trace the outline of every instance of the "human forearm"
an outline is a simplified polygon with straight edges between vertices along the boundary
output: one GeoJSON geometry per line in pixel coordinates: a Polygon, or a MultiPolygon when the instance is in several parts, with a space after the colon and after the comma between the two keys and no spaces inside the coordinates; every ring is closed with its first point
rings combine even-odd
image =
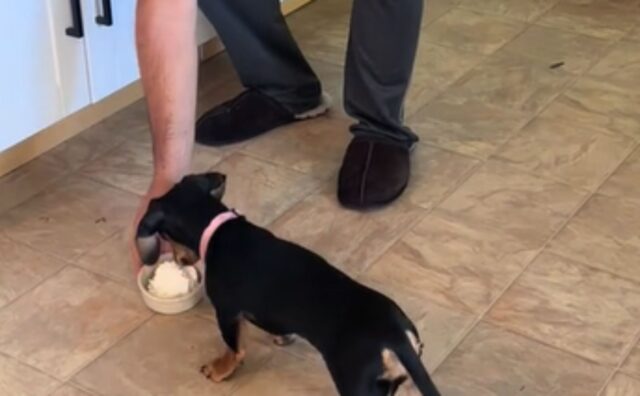
{"type": "Polygon", "coordinates": [[[197,67],[196,36],[195,31],[197,7],[196,0],[139,0],[137,6],[136,39],[141,76],[148,107],[153,144],[154,174],[151,189],[164,189],[178,181],[189,169],[193,145],[196,99],[197,67]]]}

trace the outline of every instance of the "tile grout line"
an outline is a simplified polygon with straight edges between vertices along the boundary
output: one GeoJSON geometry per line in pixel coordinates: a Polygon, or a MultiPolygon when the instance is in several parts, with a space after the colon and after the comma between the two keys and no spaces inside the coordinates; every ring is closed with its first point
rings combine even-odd
{"type": "Polygon", "coordinates": [[[61,382],[60,386],[55,389],[50,393],[49,392],[48,396],[54,395],[57,392],[67,387],[75,388],[86,394],[90,396],[96,396],[98,395],[94,392],[89,390],[77,384],[70,380],[65,381],[61,382]]]}
{"type": "MultiPolygon", "coordinates": [[[[264,162],[272,166],[285,169],[296,173],[301,176],[310,176],[319,181],[329,181],[332,176],[327,176],[319,177],[315,174],[310,172],[305,172],[295,168],[289,165],[279,163],[270,159],[259,156],[247,151],[244,151],[244,148],[242,148],[234,153],[246,156],[252,159],[257,161],[264,162]]],[[[219,161],[218,164],[213,165],[210,169],[214,169],[216,165],[220,164],[223,161],[219,161]]]]}
{"type": "MultiPolygon", "coordinates": [[[[80,373],[96,362],[115,347],[125,340],[130,336],[141,328],[147,323],[157,316],[159,315],[151,311],[149,316],[140,321],[128,331],[123,333],[121,336],[114,340],[110,346],[90,360],[73,371],[64,382],[68,382],[77,383],[74,380],[80,373]]],[[[84,388],[84,385],[79,383],[77,384],[84,388]]],[[[90,390],[94,393],[96,391],[90,390]]],[[[97,394],[102,395],[101,392],[97,394]]]]}
{"type": "MultiPolygon", "coordinates": [[[[629,149],[621,156],[622,158],[615,163],[611,170],[601,177],[597,184],[590,186],[580,186],[571,184],[567,181],[552,175],[540,174],[532,170],[521,167],[513,162],[496,155],[491,156],[490,161],[495,161],[513,170],[541,179],[568,187],[574,190],[586,192],[593,194],[597,193],[602,186],[609,178],[612,174],[616,172],[619,168],[635,151],[640,146],[640,142],[637,142],[630,138],[629,139],[633,142],[629,149]]],[[[611,136],[611,135],[595,132],[594,135],[603,136],[611,136]]],[[[514,134],[509,140],[516,137],[514,134]]],[[[516,135],[520,134],[520,131],[516,133],[516,135]]]]}
{"type": "MultiPolygon", "coordinates": [[[[628,376],[624,371],[621,371],[621,368],[632,353],[636,345],[640,345],[640,328],[634,336],[624,352],[623,353],[621,359],[611,372],[597,394],[598,396],[602,396],[607,387],[612,381],[616,374],[620,373],[628,376]]],[[[632,379],[636,377],[632,375],[629,375],[632,379]]]]}
{"type": "MultiPolygon", "coordinates": [[[[7,354],[0,350],[0,354],[15,360],[20,363],[50,377],[63,384],[72,380],[77,374],[104,354],[129,335],[139,328],[145,323],[155,316],[157,315],[152,312],[150,316],[142,321],[132,329],[116,340],[114,342],[111,346],[101,353],[95,358],[86,364],[81,366],[81,368],[75,371],[67,378],[63,380],[45,372],[38,368],[13,356],[7,354]]],[[[39,282],[27,291],[21,294],[6,305],[0,308],[0,312],[22,299],[26,297],[26,295],[42,285],[44,283],[58,275],[65,270],[72,267],[89,273],[95,276],[101,277],[115,284],[120,287],[130,290],[124,286],[101,274],[97,274],[94,272],[79,266],[74,263],[65,262],[67,263],[50,276],[39,282]]]]}
{"type": "Polygon", "coordinates": [[[460,186],[461,186],[468,180],[484,165],[480,162],[479,163],[470,168],[456,184],[452,186],[438,199],[432,204],[430,208],[426,208],[419,205],[414,205],[407,201],[409,205],[414,206],[422,211],[421,215],[410,224],[406,228],[404,231],[400,232],[396,238],[393,238],[393,242],[383,252],[373,259],[370,262],[367,266],[358,272],[358,275],[363,274],[368,271],[381,260],[383,256],[396,246],[404,237],[414,230],[418,225],[432,214],[440,205],[443,202],[456,192],[460,186]]]}
{"type": "Polygon", "coordinates": [[[475,321],[469,328],[466,333],[462,335],[459,343],[453,347],[450,353],[446,357],[443,362],[449,358],[452,352],[460,346],[469,336],[477,326],[478,326],[497,303],[511,288],[522,276],[527,270],[538,258],[545,250],[550,242],[560,233],[571,220],[582,208],[586,204],[593,194],[587,194],[582,201],[577,204],[575,209],[569,214],[563,223],[558,226],[558,229],[551,233],[545,242],[541,246],[536,253],[532,255],[527,264],[523,266],[522,270],[514,276],[514,277],[485,309],[479,312],[475,321]]]}
{"type": "MultiPolygon", "coordinates": [[[[546,248],[547,252],[559,257],[576,263],[583,267],[600,272],[605,273],[616,278],[619,278],[626,281],[640,286],[640,280],[616,273],[609,269],[594,266],[586,262],[581,259],[573,258],[564,253],[549,246],[546,248]]],[[[594,196],[599,194],[595,193],[594,196]]]]}
{"type": "MultiPolygon", "coordinates": [[[[56,382],[57,383],[63,384],[64,382],[40,369],[31,365],[31,364],[26,363],[19,359],[15,357],[4,352],[0,351],[0,356],[1,356],[9,360],[15,361],[16,362],[20,365],[22,365],[28,368],[33,370],[39,374],[40,374],[56,382]]],[[[52,393],[56,391],[59,388],[57,388],[52,391],[52,393]]]]}
{"type": "Polygon", "coordinates": [[[614,370],[614,365],[597,361],[592,358],[582,356],[575,352],[567,350],[552,344],[546,341],[539,340],[530,336],[525,333],[518,330],[511,329],[504,326],[499,323],[494,321],[490,319],[486,319],[482,321],[488,324],[501,330],[526,339],[532,342],[546,347],[562,353],[573,357],[580,360],[603,368],[608,369],[614,370]]]}
{"type": "MultiPolygon", "coordinates": [[[[633,153],[640,143],[635,139],[623,133],[614,133],[613,136],[631,139],[634,143],[630,153],[625,154],[624,159],[613,169],[611,173],[602,179],[601,183],[592,188],[577,187],[571,185],[565,181],[545,176],[538,175],[532,171],[524,170],[501,159],[497,155],[503,150],[505,146],[522,133],[522,131],[532,124],[562,96],[571,89],[582,79],[589,76],[589,72],[612,51],[612,48],[620,41],[619,39],[610,42],[602,48],[598,57],[594,57],[590,64],[580,73],[575,74],[567,72],[572,77],[547,104],[543,106],[524,124],[501,144],[497,146],[493,153],[486,159],[491,160],[498,160],[502,163],[509,165],[513,168],[538,177],[563,184],[574,189],[579,188],[594,193],[598,190],[629,156],[633,153]]],[[[598,135],[610,136],[598,131],[598,135]]],[[[532,57],[532,61],[537,62],[532,57]]]]}
{"type": "MultiPolygon", "coordinates": [[[[543,106],[536,112],[532,113],[531,117],[525,122],[502,143],[498,145],[495,149],[485,160],[489,160],[502,150],[504,146],[541,115],[546,110],[560,97],[569,90],[582,78],[587,77],[589,72],[611,52],[612,48],[620,42],[624,38],[619,38],[614,40],[608,40],[600,39],[609,43],[601,49],[599,56],[594,58],[589,65],[581,73],[573,73],[565,72],[571,77],[561,89],[547,104],[543,106]]],[[[424,109],[443,96],[448,90],[465,77],[479,67],[487,62],[491,56],[495,55],[499,51],[504,50],[511,43],[523,35],[534,26],[557,30],[562,32],[585,36],[590,38],[594,37],[580,33],[537,24],[537,21],[553,9],[558,6],[559,2],[552,7],[530,22],[523,22],[526,26],[521,32],[516,35],[510,40],[489,54],[483,55],[483,59],[475,66],[469,70],[457,79],[444,87],[437,95],[411,114],[409,118],[414,117],[420,110],[424,109]]],[[[523,56],[534,64],[543,63],[542,61],[528,56],[523,56]]],[[[624,134],[615,134],[627,137],[630,137],[624,134]]],[[[447,47],[441,44],[435,43],[441,46],[447,47]]],[[[432,145],[441,148],[437,144],[432,145]]],[[[458,7],[457,4],[454,8],[458,7]]]]}
{"type": "MultiPolygon", "coordinates": [[[[446,91],[447,91],[461,81],[468,75],[475,70],[486,63],[491,57],[523,34],[531,27],[531,23],[523,22],[523,29],[506,42],[489,53],[485,54],[480,52],[465,50],[463,52],[481,56],[478,63],[455,79],[448,84],[445,84],[437,94],[423,105],[413,111],[407,118],[409,120],[417,115],[422,110],[445,95],[446,91]]],[[[445,44],[424,40],[426,43],[439,46],[445,48],[456,50],[461,50],[458,48],[450,46],[445,44]]],[[[453,7],[431,23],[434,23],[455,9],[459,9],[459,3],[456,3],[453,7]]],[[[490,14],[486,14],[484,15],[491,16],[490,14]]]]}
{"type": "MultiPolygon", "coordinates": [[[[508,291],[523,275],[527,270],[537,259],[543,252],[547,250],[550,244],[566,227],[575,216],[586,204],[597,192],[616,172],[619,167],[614,169],[602,182],[594,192],[589,192],[576,207],[573,212],[569,214],[564,222],[550,236],[518,274],[514,278],[496,297],[488,306],[487,308],[480,313],[475,321],[464,334],[460,337],[460,341],[455,345],[443,360],[443,362],[447,360],[453,351],[462,343],[483,320],[491,310],[497,303],[508,291]]],[[[552,346],[554,349],[575,355],[572,352],[552,346]]],[[[636,150],[631,150],[630,154],[620,163],[622,164],[636,150]]],[[[501,326],[497,326],[508,331],[517,334],[510,329],[506,329],[501,326]]],[[[526,336],[525,337],[536,342],[542,343],[539,341],[526,336]]],[[[488,322],[497,325],[489,319],[487,319],[488,322]]],[[[638,336],[640,340],[640,330],[638,336]]],[[[578,356],[584,360],[586,358],[578,356]]],[[[578,261],[576,263],[582,263],[578,261]]],[[[434,372],[438,370],[436,368],[434,372]]]]}
{"type": "MultiPolygon", "coordinates": [[[[454,347],[447,357],[460,345],[477,326],[493,307],[517,281],[545,250],[547,250],[550,244],[566,227],[575,216],[586,204],[591,198],[597,194],[599,189],[613,176],[618,169],[635,151],[634,148],[620,163],[607,177],[603,179],[599,186],[592,192],[590,192],[585,196],[583,200],[559,227],[557,231],[551,234],[551,235],[544,244],[540,247],[538,252],[534,255],[524,267],[522,271],[504,288],[502,292],[498,294],[493,302],[489,304],[488,308],[481,313],[475,323],[471,326],[467,333],[462,337],[460,342],[454,347]]],[[[556,349],[566,352],[571,352],[557,348],[556,349]]],[[[594,65],[601,60],[600,58],[598,61],[594,61],[594,65]]],[[[640,144],[636,144],[636,146],[640,146],[640,144]]],[[[511,331],[509,328],[507,331],[511,331]]]]}
{"type": "MultiPolygon", "coordinates": [[[[535,24],[540,27],[554,29],[567,33],[577,34],[585,36],[596,39],[607,41],[618,41],[624,38],[628,35],[633,31],[634,27],[632,27],[627,31],[622,33],[622,36],[617,38],[609,39],[604,38],[588,34],[583,32],[575,31],[561,27],[553,26],[549,26],[538,24],[538,21],[548,14],[553,10],[561,5],[565,0],[560,0],[549,9],[542,14],[535,20],[535,24]]],[[[615,5],[610,6],[620,11],[631,11],[631,9],[627,10],[615,5]]]]}
{"type": "Polygon", "coordinates": [[[58,275],[67,268],[73,264],[63,260],[64,264],[59,269],[55,271],[49,276],[44,278],[33,285],[32,287],[16,296],[16,297],[0,308],[0,314],[9,307],[15,304],[20,300],[26,297],[26,295],[32,292],[46,282],[58,275]]]}
{"type": "MultiPolygon", "coordinates": [[[[405,236],[414,231],[417,226],[423,221],[432,216],[439,206],[443,202],[452,195],[484,165],[482,161],[478,161],[476,165],[469,169],[465,175],[459,180],[457,184],[453,186],[435,203],[429,209],[423,208],[425,212],[418,220],[404,231],[387,249],[370,263],[367,267],[363,269],[358,273],[358,277],[366,273],[379,263],[386,253],[387,253],[400,243],[405,236]]],[[[445,361],[448,356],[459,344],[467,333],[466,331],[458,337],[458,342],[454,345],[444,354],[440,360],[431,370],[433,373],[445,361]]],[[[416,322],[422,320],[427,316],[428,312],[424,312],[415,319],[416,322]]],[[[475,322],[472,322],[467,330],[475,326],[475,322]]],[[[441,305],[430,299],[435,304],[439,306],[441,305]]],[[[356,278],[359,283],[361,281],[356,278]]]]}

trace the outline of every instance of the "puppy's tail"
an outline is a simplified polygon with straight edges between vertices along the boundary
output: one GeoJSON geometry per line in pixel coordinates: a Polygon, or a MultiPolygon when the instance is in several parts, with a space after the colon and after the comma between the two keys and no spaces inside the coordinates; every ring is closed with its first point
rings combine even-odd
{"type": "Polygon", "coordinates": [[[396,347],[394,352],[395,352],[401,364],[402,364],[417,388],[423,396],[440,396],[440,394],[423,365],[417,353],[409,342],[405,341],[396,347]]]}

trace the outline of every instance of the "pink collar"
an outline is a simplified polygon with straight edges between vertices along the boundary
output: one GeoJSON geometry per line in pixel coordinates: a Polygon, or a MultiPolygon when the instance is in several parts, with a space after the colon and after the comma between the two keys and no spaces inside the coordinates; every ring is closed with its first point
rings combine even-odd
{"type": "Polygon", "coordinates": [[[205,255],[210,241],[213,235],[217,230],[221,226],[228,221],[237,218],[238,216],[236,212],[232,210],[228,210],[230,211],[223,212],[214,217],[203,233],[200,241],[199,248],[200,258],[203,264],[205,264],[205,255]]]}

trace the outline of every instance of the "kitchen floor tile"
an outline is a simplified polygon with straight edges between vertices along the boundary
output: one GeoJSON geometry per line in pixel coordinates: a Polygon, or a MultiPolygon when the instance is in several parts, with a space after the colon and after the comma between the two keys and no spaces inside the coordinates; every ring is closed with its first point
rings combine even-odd
{"type": "Polygon", "coordinates": [[[630,344],[640,329],[640,284],[577,263],[571,260],[549,253],[544,253],[533,262],[516,282],[498,301],[488,315],[489,320],[506,328],[548,344],[594,361],[609,365],[619,364],[623,352],[630,344]]]}
{"type": "Polygon", "coordinates": [[[345,64],[347,42],[348,38],[348,17],[346,15],[330,19],[316,28],[305,29],[298,34],[298,43],[304,55],[308,58],[330,63],[341,66],[345,64]]]}
{"type": "Polygon", "coordinates": [[[38,160],[50,166],[62,169],[68,171],[74,171],[79,169],[85,165],[98,158],[125,141],[125,137],[117,130],[111,128],[109,120],[108,119],[97,124],[68,140],[42,155],[38,160]]]}
{"type": "Polygon", "coordinates": [[[51,396],[92,396],[92,394],[86,392],[76,387],[69,385],[64,385],[53,393],[52,394],[51,396]]]}
{"type": "MultiPolygon", "coordinates": [[[[601,57],[609,42],[588,36],[540,26],[532,25],[527,30],[504,47],[505,51],[534,59],[544,63],[550,67],[554,65],[563,70],[571,73],[580,74],[590,68],[595,61],[601,57]],[[548,44],[553,41],[553,45],[548,44]]],[[[528,4],[531,0],[525,0],[528,4]]]]}
{"type": "Polygon", "coordinates": [[[214,167],[214,169],[227,175],[226,191],[223,200],[244,215],[252,222],[264,226],[270,223],[300,200],[320,187],[322,183],[320,179],[261,160],[239,153],[230,156],[214,167]]]}
{"type": "Polygon", "coordinates": [[[538,246],[552,236],[584,199],[585,193],[561,184],[519,172],[503,164],[490,162],[480,169],[439,206],[444,213],[458,218],[471,225],[486,227],[515,237],[522,241],[527,241],[538,246]]]}
{"type": "Polygon", "coordinates": [[[102,395],[188,395],[192,396],[217,394],[226,395],[259,373],[272,352],[271,348],[252,341],[247,341],[247,358],[244,364],[232,378],[222,383],[216,384],[205,378],[200,372],[200,367],[221,354],[225,350],[216,323],[188,314],[177,316],[156,316],[127,337],[75,376],[74,381],[84,388],[102,395]]]}
{"type": "Polygon", "coordinates": [[[267,396],[321,396],[332,395],[337,393],[328,371],[323,363],[316,359],[303,359],[279,352],[276,357],[263,367],[243,386],[231,394],[235,396],[252,396],[256,395],[267,396]]]}
{"type": "Polygon", "coordinates": [[[435,21],[454,8],[459,1],[460,0],[432,0],[424,4],[423,17],[422,24],[423,28],[435,21]]]}
{"type": "Polygon", "coordinates": [[[65,264],[63,261],[45,254],[36,251],[19,243],[10,240],[0,235],[0,250],[3,256],[0,268],[0,307],[4,306],[62,268],[65,264]]]}
{"type": "Polygon", "coordinates": [[[586,2],[582,1],[560,1],[557,5],[539,19],[537,23],[544,26],[559,28],[607,40],[615,40],[624,36],[634,26],[637,16],[633,13],[626,9],[601,1],[586,2]]]}
{"type": "Polygon", "coordinates": [[[47,189],[52,183],[61,178],[67,173],[63,168],[53,164],[46,163],[39,158],[23,165],[9,173],[0,177],[0,214],[5,212],[15,207],[47,189]]]}
{"type": "Polygon", "coordinates": [[[424,40],[452,48],[485,54],[491,54],[523,31],[526,25],[520,22],[482,13],[459,8],[450,11],[424,29],[424,40]]]}
{"type": "Polygon", "coordinates": [[[593,267],[602,269],[640,282],[640,266],[637,259],[640,254],[640,238],[638,232],[640,225],[640,204],[600,195],[594,195],[551,243],[550,249],[564,256],[569,257],[593,267]]]}
{"type": "Polygon", "coordinates": [[[539,115],[539,119],[550,119],[573,125],[578,128],[612,134],[622,134],[640,141],[640,115],[636,110],[640,103],[640,93],[635,93],[599,79],[584,77],[579,80],[559,97],[539,115]]]}
{"type": "Polygon", "coordinates": [[[640,26],[639,24],[636,28],[631,31],[627,37],[627,39],[638,42],[640,42],[640,26]]]}
{"type": "Polygon", "coordinates": [[[138,326],[150,315],[137,294],[101,277],[80,269],[69,267],[40,285],[9,306],[0,311],[0,351],[59,379],[65,380],[108,349],[122,337],[138,326]]]}
{"type": "Polygon", "coordinates": [[[433,294],[428,288],[430,283],[429,279],[430,273],[417,265],[405,265],[394,262],[391,257],[385,255],[359,278],[361,282],[393,299],[414,323],[425,346],[424,353],[422,357],[423,362],[430,372],[436,368],[459,342],[476,320],[478,315],[453,307],[441,304],[436,300],[430,299],[433,294]]]}
{"type": "Polygon", "coordinates": [[[409,123],[424,142],[428,143],[470,156],[485,159],[489,156],[523,126],[531,117],[523,112],[493,105],[485,101],[474,99],[459,98],[445,94],[422,109],[411,118],[409,123]]]}
{"type": "Polygon", "coordinates": [[[248,144],[243,151],[251,155],[303,173],[309,174],[322,179],[335,176],[339,169],[347,146],[351,137],[349,130],[350,122],[345,119],[332,119],[323,117],[318,119],[295,123],[268,134],[248,144]]]}
{"type": "Polygon", "coordinates": [[[577,395],[594,395],[606,380],[610,370],[566,353],[484,323],[480,323],[435,373],[434,379],[443,395],[454,396],[492,396],[513,395],[532,396],[545,395],[554,396],[577,395]]]}
{"type": "MultiPolygon", "coordinates": [[[[153,176],[153,155],[151,142],[141,142],[131,141],[123,144],[82,169],[81,173],[89,178],[142,196],[147,192],[153,176]]],[[[193,152],[191,171],[197,173],[208,171],[228,154],[228,150],[224,150],[196,145],[193,152]]]]}
{"type": "Polygon", "coordinates": [[[39,250],[71,261],[117,232],[129,226],[139,199],[135,195],[103,185],[82,177],[73,176],[57,183],[44,193],[0,216],[0,231],[14,240],[23,242],[39,250]]]}
{"type": "Polygon", "coordinates": [[[472,227],[460,220],[437,211],[425,218],[385,254],[367,273],[371,276],[375,276],[380,282],[407,292],[412,291],[421,298],[432,300],[445,307],[458,311],[482,314],[499,296],[533,258],[539,247],[519,240],[508,234],[503,234],[484,227],[472,227]]]}
{"type": "Polygon", "coordinates": [[[200,63],[198,70],[198,93],[209,92],[218,88],[231,80],[239,81],[239,77],[227,52],[223,52],[209,59],[204,62],[200,63]]]}
{"type": "Polygon", "coordinates": [[[640,183],[637,183],[637,177],[640,173],[640,147],[633,152],[603,185],[600,190],[600,193],[609,196],[633,201],[640,204],[640,183]]]}
{"type": "Polygon", "coordinates": [[[113,235],[101,243],[86,252],[75,260],[75,264],[90,271],[107,277],[123,285],[138,291],[135,279],[133,265],[130,253],[130,247],[128,238],[131,234],[130,230],[122,230],[113,235]]]}
{"type": "Polygon", "coordinates": [[[461,0],[460,7],[490,14],[495,14],[519,21],[532,22],[559,2],[561,0],[489,0],[481,3],[471,0],[461,0]]]}
{"type": "Polygon", "coordinates": [[[337,20],[347,21],[353,7],[353,2],[349,1],[335,0],[327,0],[319,2],[311,2],[302,9],[287,16],[286,20],[289,27],[292,31],[298,44],[303,44],[306,39],[304,33],[316,31],[322,31],[322,26],[328,23],[333,23],[337,20]]]}
{"type": "Polygon", "coordinates": [[[344,68],[338,65],[313,59],[309,59],[312,68],[320,80],[322,89],[325,94],[328,94],[331,100],[329,110],[325,117],[343,119],[347,119],[350,123],[353,122],[347,114],[344,108],[344,68]]]}
{"type": "Polygon", "coordinates": [[[548,178],[566,183],[578,188],[593,190],[597,189],[631,151],[637,143],[632,139],[624,136],[617,136],[602,134],[568,123],[541,119],[533,121],[511,139],[497,154],[497,158],[523,170],[548,178]]]}
{"type": "Polygon", "coordinates": [[[459,48],[451,48],[422,40],[419,45],[411,81],[405,101],[405,114],[409,116],[420,113],[422,107],[434,99],[448,87],[480,63],[484,59],[483,55],[463,50],[459,48]]]}
{"type": "Polygon", "coordinates": [[[414,205],[427,209],[431,209],[468,176],[479,163],[479,161],[466,157],[425,145],[418,145],[412,155],[412,173],[410,183],[405,193],[406,199],[414,205]]]}
{"type": "Polygon", "coordinates": [[[640,379],[640,340],[632,350],[630,354],[622,366],[621,370],[639,379],[640,379]]]}
{"type": "Polygon", "coordinates": [[[331,263],[352,274],[360,272],[392,245],[402,232],[418,221],[424,212],[420,209],[402,200],[387,208],[377,211],[364,213],[341,208],[335,197],[335,188],[332,184],[330,188],[312,194],[275,221],[270,228],[279,236],[307,247],[322,255],[331,263]]]}
{"type": "Polygon", "coordinates": [[[637,93],[640,89],[640,43],[628,41],[621,41],[615,45],[611,51],[589,71],[589,75],[598,79],[612,82],[619,85],[623,88],[637,93]]]}
{"type": "Polygon", "coordinates": [[[60,385],[58,381],[40,372],[9,357],[4,356],[0,354],[0,394],[4,395],[19,396],[47,396],[60,385]]]}
{"type": "Polygon", "coordinates": [[[635,395],[640,394],[640,380],[638,379],[632,378],[626,375],[618,373],[612,379],[603,391],[602,396],[631,396],[635,395]]]}
{"type": "Polygon", "coordinates": [[[572,78],[570,74],[560,69],[550,69],[546,63],[536,62],[530,58],[503,51],[499,51],[455,83],[449,90],[452,95],[489,103],[493,105],[534,115],[545,107],[563,91],[572,78]]]}

